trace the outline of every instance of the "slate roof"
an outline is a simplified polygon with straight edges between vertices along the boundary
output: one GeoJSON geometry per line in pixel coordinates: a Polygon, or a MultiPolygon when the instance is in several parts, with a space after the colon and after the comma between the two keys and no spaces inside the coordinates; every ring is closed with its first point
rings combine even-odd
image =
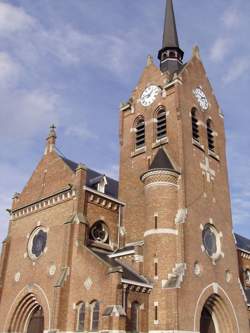
{"type": "MultiPolygon", "coordinates": [[[[118,191],[119,183],[118,181],[106,176],[107,181],[107,185],[105,188],[105,194],[115,198],[118,198],[118,191]]],[[[96,180],[100,179],[105,175],[93,170],[88,168],[87,171],[87,176],[86,185],[91,188],[96,189],[95,186],[97,182],[96,180]]],[[[79,164],[66,158],[62,156],[60,156],[64,162],[68,165],[73,172],[75,172],[77,168],[78,165],[79,164]]]]}
{"type": "Polygon", "coordinates": [[[126,246],[122,248],[116,250],[113,254],[117,254],[125,252],[134,250],[136,248],[132,245],[128,245],[130,246],[126,246]]]}
{"type": "Polygon", "coordinates": [[[172,171],[176,171],[172,163],[169,158],[165,152],[163,148],[160,148],[154,158],[149,168],[150,170],[155,169],[166,169],[172,171]]]}
{"type": "Polygon", "coordinates": [[[172,0],[167,0],[165,18],[164,28],[163,41],[163,48],[168,47],[174,47],[179,48],[179,44],[177,30],[176,26],[175,17],[174,13],[173,4],[172,0]]]}
{"type": "Polygon", "coordinates": [[[250,239],[247,238],[235,233],[236,243],[238,249],[249,252],[250,254],[250,239]]]}
{"type": "Polygon", "coordinates": [[[106,252],[102,250],[91,248],[93,249],[89,249],[94,253],[101,259],[107,263],[111,267],[115,268],[116,267],[122,267],[123,272],[122,274],[122,278],[128,280],[133,281],[138,283],[147,284],[149,285],[150,283],[149,282],[144,276],[140,275],[131,268],[126,265],[118,259],[111,258],[108,256],[112,253],[108,252],[106,252]]]}

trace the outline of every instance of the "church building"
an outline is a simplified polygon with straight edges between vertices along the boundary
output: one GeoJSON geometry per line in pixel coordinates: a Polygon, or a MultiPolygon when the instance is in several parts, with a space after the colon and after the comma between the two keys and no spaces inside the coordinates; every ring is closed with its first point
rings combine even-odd
{"type": "Polygon", "coordinates": [[[0,333],[62,333],[85,332],[118,333],[250,333],[250,240],[233,233],[225,141],[224,116],[219,106],[203,65],[198,47],[194,47],[191,58],[187,63],[183,62],[184,53],[179,44],[172,0],[167,0],[162,47],[158,52],[159,66],[149,57],[140,78],[128,101],[120,105],[120,165],[119,182],[81,163],[77,163],[61,155],[56,148],[56,127],[51,126],[42,158],[21,193],[15,193],[10,211],[9,231],[2,247],[0,266],[0,333]]]}

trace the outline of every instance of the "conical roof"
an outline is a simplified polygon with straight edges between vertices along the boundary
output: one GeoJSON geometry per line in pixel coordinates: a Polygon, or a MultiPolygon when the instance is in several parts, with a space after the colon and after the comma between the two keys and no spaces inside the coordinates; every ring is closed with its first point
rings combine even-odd
{"type": "Polygon", "coordinates": [[[163,37],[163,48],[170,47],[172,47],[179,48],[179,44],[177,30],[176,25],[174,12],[173,5],[173,1],[171,0],[167,0],[166,7],[165,19],[163,37]]]}
{"type": "Polygon", "coordinates": [[[149,169],[151,170],[154,169],[165,169],[173,171],[176,171],[173,165],[163,148],[160,148],[156,154],[151,164],[149,169]]]}

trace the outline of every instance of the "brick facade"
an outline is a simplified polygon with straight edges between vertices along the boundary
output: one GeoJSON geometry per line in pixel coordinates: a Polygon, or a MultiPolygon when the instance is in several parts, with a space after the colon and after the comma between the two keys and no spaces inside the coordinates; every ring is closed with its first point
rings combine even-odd
{"type": "Polygon", "coordinates": [[[159,69],[150,58],[127,104],[122,104],[120,110],[120,161],[119,192],[117,182],[84,166],[61,157],[55,150],[56,137],[55,128],[51,128],[47,141],[44,155],[21,193],[14,196],[7,238],[3,243],[0,267],[0,332],[30,332],[30,322],[38,309],[42,315],[44,332],[65,332],[88,331],[117,332],[200,332],[201,317],[204,309],[211,313],[216,333],[249,333],[248,289],[250,282],[246,280],[247,268],[250,272],[250,249],[238,247],[237,251],[233,232],[225,146],[224,119],[201,61],[197,46],[190,60],[173,74],[159,69]],[[160,108],[166,110],[166,133],[161,139],[157,139],[157,113],[160,108]],[[144,118],[145,130],[145,145],[136,149],[136,121],[144,118]],[[141,97],[146,88],[153,85],[159,88],[154,100],[146,107],[141,104],[141,97]],[[202,108],[193,91],[198,87],[205,93],[208,103],[206,110],[202,108]],[[192,126],[192,111],[195,107],[200,139],[194,141],[192,126]],[[208,121],[212,122],[214,147],[211,151],[208,145],[208,121]],[[209,228],[208,242],[216,238],[212,254],[206,247],[204,235],[209,228]],[[78,308],[84,303],[84,315],[80,321],[78,308]],[[97,317],[98,327],[94,327],[97,317]]]}

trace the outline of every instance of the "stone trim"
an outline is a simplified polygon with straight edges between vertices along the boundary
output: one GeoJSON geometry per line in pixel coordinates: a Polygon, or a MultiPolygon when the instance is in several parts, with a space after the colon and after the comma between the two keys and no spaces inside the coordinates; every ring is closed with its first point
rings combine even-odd
{"type": "Polygon", "coordinates": [[[53,195],[46,197],[45,197],[38,201],[14,210],[11,213],[11,217],[12,219],[16,219],[20,217],[26,216],[51,207],[61,203],[72,199],[76,194],[75,190],[71,189],[66,189],[53,195]]]}
{"type": "Polygon", "coordinates": [[[124,284],[132,285],[145,288],[149,289],[153,289],[153,286],[149,284],[137,282],[135,281],[124,279],[122,277],[121,282],[124,284]]]}
{"type": "Polygon", "coordinates": [[[160,234],[165,234],[178,235],[178,230],[169,228],[160,228],[158,229],[153,229],[147,230],[144,234],[144,238],[151,235],[160,234]]]}
{"type": "Polygon", "coordinates": [[[103,199],[106,199],[121,206],[126,206],[126,204],[124,202],[120,201],[119,200],[108,195],[97,191],[93,189],[86,186],[82,187],[88,192],[89,192],[103,199]]]}

